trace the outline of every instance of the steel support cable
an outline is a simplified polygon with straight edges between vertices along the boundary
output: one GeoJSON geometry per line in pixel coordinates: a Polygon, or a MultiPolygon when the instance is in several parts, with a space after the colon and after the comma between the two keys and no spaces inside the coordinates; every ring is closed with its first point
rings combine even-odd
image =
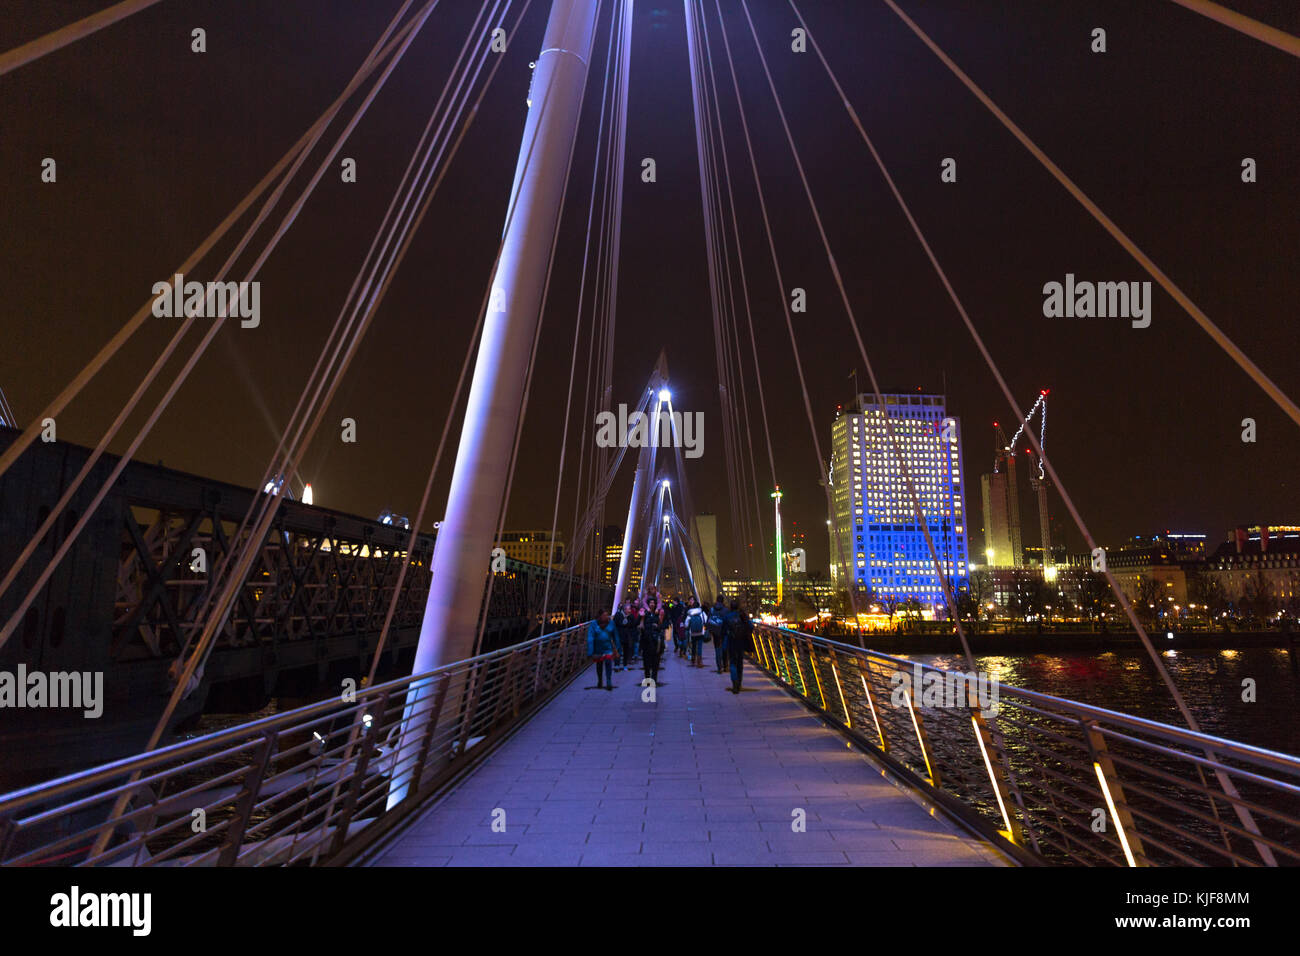
{"type": "MultiPolygon", "coordinates": [[[[436,150],[439,160],[454,124],[448,121],[461,119],[469,93],[461,96],[467,74],[463,70],[463,62],[476,29],[486,10],[485,5],[471,28],[446,81],[369,247],[344,300],[328,337],[306,382],[300,391],[297,403],[270,459],[258,487],[263,488],[269,480],[288,481],[283,472],[282,458],[290,453],[300,438],[305,417],[315,409],[323,383],[333,374],[332,367],[342,350],[335,338],[353,333],[361,297],[368,294],[380,269],[379,260],[386,254],[417,191],[424,189],[433,172],[425,173],[436,150]],[[454,79],[456,83],[453,99],[460,97],[460,105],[443,108],[454,79]]],[[[481,61],[470,82],[471,88],[482,67],[481,61]]],[[[253,513],[251,508],[244,523],[251,519],[253,513]]]]}
{"type": "Polygon", "coordinates": [[[1300,57],[1300,38],[1231,10],[1209,0],[1172,0],[1170,1],[1245,35],[1274,47],[1293,56],[1300,57]]]}
{"type": "MultiPolygon", "coordinates": [[[[0,646],[14,630],[18,619],[39,592],[127,465],[141,443],[220,328],[222,319],[217,319],[212,325],[116,465],[101,488],[32,587],[25,600],[0,634],[0,646]]],[[[317,173],[250,270],[248,276],[255,275],[283,235],[337,151],[413,39],[416,31],[406,31],[404,43],[389,64],[317,173]]],[[[193,318],[188,318],[114,424],[50,515],[47,524],[52,521],[71,498],[94,463],[103,452],[108,441],[124,421],[152,378],[165,362],[180,338],[193,322],[193,318]]],[[[268,200],[264,212],[274,205],[294,172],[306,155],[305,151],[300,154],[289,174],[268,200]]],[[[223,275],[242,251],[262,217],[258,220],[231,255],[219,274],[223,275]]],[[[21,560],[10,572],[0,589],[8,587],[21,565],[21,560]]],[[[43,527],[32,540],[38,543],[47,528],[43,527]]],[[[425,17],[438,0],[433,0],[421,17],[425,17]]],[[[420,17],[412,25],[424,22],[420,17]]],[[[30,544],[25,556],[32,551],[30,544]]]]}
{"type": "MultiPolygon", "coordinates": [[[[612,408],[613,397],[615,344],[617,337],[617,297],[622,228],[623,201],[626,167],[626,149],[620,149],[614,159],[613,183],[617,184],[614,199],[612,228],[615,247],[610,274],[611,291],[610,296],[611,307],[607,318],[608,328],[605,345],[604,360],[604,408],[612,408]]],[[[620,72],[618,128],[618,142],[625,143],[627,132],[627,104],[629,99],[631,38],[632,32],[632,0],[625,0],[622,45],[625,49],[624,60],[627,65],[620,72]]]]}
{"type": "Polygon", "coordinates": [[[0,76],[58,50],[132,15],[156,4],[160,0],[122,0],[120,2],[10,50],[0,55],[0,76]]]}
{"type": "MultiPolygon", "coordinates": [[[[357,88],[399,44],[416,23],[413,18],[383,49],[360,67],[347,88],[285,154],[231,212],[174,271],[184,274],[189,272],[225,235],[230,228],[300,154],[305,148],[309,150],[323,129],[357,88]]],[[[40,432],[40,421],[47,417],[56,417],[66,406],[104,366],[152,314],[152,297],[105,344],[74,378],[36,417],[32,425],[0,454],[0,475],[4,474],[40,432]]],[[[385,34],[389,33],[396,22],[396,17],[385,34]]],[[[264,207],[263,216],[273,202],[264,207]]]]}
{"type": "MultiPolygon", "coordinates": [[[[405,581],[436,476],[456,409],[459,404],[472,358],[482,330],[492,290],[492,282],[504,248],[505,238],[515,210],[512,206],[501,236],[481,302],[475,327],[471,334],[456,386],[443,425],[433,462],[430,468],[414,520],[409,529],[409,537],[379,637],[366,680],[367,687],[373,684],[405,581]]],[[[494,78],[503,58],[497,57],[484,85],[475,101],[468,120],[461,125],[459,134],[446,163],[442,165],[442,172],[424,202],[412,229],[407,232],[402,251],[403,255],[411,237],[420,224],[432,198],[438,187],[494,78]]],[[[507,39],[507,48],[511,43],[533,0],[526,1],[507,39]]],[[[362,732],[362,724],[354,723],[350,731],[348,750],[349,758],[362,732]]],[[[457,62],[458,66],[472,38],[479,29],[477,18],[469,33],[457,62]]],[[[336,782],[331,797],[331,809],[338,796],[340,783],[336,782]]],[[[481,70],[484,60],[480,60],[470,85],[471,89],[481,70]]],[[[502,19],[508,11],[510,5],[508,1],[505,10],[500,13],[502,19]]],[[[437,153],[440,161],[446,141],[437,153]]],[[[498,20],[495,7],[490,20],[498,20]]],[[[550,94],[550,89],[543,101],[543,107],[550,94]]],[[[490,592],[484,609],[490,602],[490,592]]],[[[411,383],[416,374],[412,372],[411,383]]],[[[462,115],[458,110],[457,119],[462,115]]]]}
{"type": "MultiPolygon", "coordinates": [[[[245,547],[240,554],[240,567],[228,578],[213,613],[209,613],[195,650],[175,676],[176,682],[163,714],[145,747],[145,752],[152,750],[157,746],[175,709],[186,694],[188,685],[215,638],[216,633],[223,625],[233,603],[237,589],[241,586],[254,557],[260,549],[255,547],[245,547]]],[[[273,241],[277,240],[292,222],[307,197],[347,136],[403,55],[437,0],[432,1],[412,22],[413,29],[406,33],[406,38],[395,56],[359,108],[358,112],[342,133],[329,154],[295,206],[285,218],[273,241]]],[[[273,495],[274,500],[266,511],[259,526],[253,530],[251,540],[262,541],[276,513],[281,496],[273,495]]],[[[353,341],[343,365],[326,399],[327,404],[350,360],[360,336],[359,334],[353,341]]],[[[115,803],[110,815],[110,821],[120,816],[130,798],[129,792],[124,792],[115,803]]],[[[112,829],[105,829],[96,840],[94,853],[101,853],[112,833],[112,829]]],[[[366,325],[387,289],[392,273],[372,300],[373,306],[366,320],[366,325]]],[[[324,411],[323,407],[313,424],[308,440],[318,426],[324,411]]],[[[432,196],[431,191],[416,221],[417,227],[432,196]]],[[[452,156],[469,126],[467,121],[452,151],[452,156]]],[[[249,273],[254,273],[269,252],[269,247],[249,273]]],[[[398,262],[409,245],[411,235],[409,233],[398,258],[398,262]]],[[[211,341],[211,331],[200,346],[204,347],[211,341]]],[[[178,382],[164,398],[168,400],[178,386],[178,382]]],[[[183,372],[187,372],[197,358],[197,353],[183,372]]],[[[139,778],[137,773],[132,776],[132,782],[139,778]]]]}
{"type": "MultiPolygon", "coordinates": [[[[686,510],[687,520],[691,527],[696,527],[697,531],[693,498],[685,473],[684,458],[679,442],[674,448],[678,486],[681,490],[683,502],[683,506],[686,510]]],[[[708,585],[707,562],[702,550],[696,543],[695,548],[698,553],[702,566],[706,568],[706,588],[708,585]]],[[[718,588],[714,593],[715,597],[721,590],[721,584],[719,578],[718,588]]],[[[687,537],[691,542],[695,542],[695,537],[688,533],[687,537]]],[[[697,592],[697,596],[703,601],[703,596],[697,592]]],[[[692,572],[692,581],[694,577],[692,572]]]]}
{"type": "MultiPolygon", "coordinates": [[[[742,0],[742,7],[775,105],[823,246],[872,386],[889,441],[893,447],[901,476],[905,480],[918,523],[923,533],[931,559],[940,582],[943,596],[971,673],[977,673],[977,666],[958,612],[950,576],[940,561],[914,481],[905,461],[891,422],[875,372],[866,350],[857,321],[809,184],[746,2],[742,0]]],[[[994,726],[994,745],[1003,758],[1003,763],[1014,798],[1027,821],[1028,812],[1000,735],[994,726]]],[[[1031,827],[1028,832],[1033,849],[1038,850],[1037,836],[1031,827]]],[[[942,517],[942,501],[938,503],[942,517]]]]}
{"type": "Polygon", "coordinates": [[[708,103],[704,93],[701,60],[699,53],[700,39],[695,32],[696,26],[692,15],[687,21],[687,34],[695,109],[698,160],[710,286],[711,309],[715,333],[715,360],[718,371],[720,402],[723,414],[724,459],[726,465],[733,533],[733,545],[744,557],[750,574],[754,571],[752,552],[744,545],[755,537],[749,525],[747,510],[739,503],[743,494],[743,462],[739,450],[739,414],[735,399],[736,381],[729,362],[730,346],[725,314],[722,284],[718,281],[719,259],[715,214],[716,204],[714,183],[710,175],[710,128],[708,103]]]}
{"type": "MultiPolygon", "coordinates": [[[[213,320],[209,329],[119,460],[98,492],[41,573],[23,601],[0,632],[0,648],[13,632],[21,615],[25,612],[86,525],[159,417],[222,325],[224,316],[213,320]]],[[[43,525],[0,584],[0,594],[8,589],[52,522],[70,500],[94,464],[103,453],[109,441],[124,421],[193,322],[195,317],[189,317],[162,353],[148,375],[141,382],[132,398],[120,413],[109,433],[101,441],[77,477],[69,486],[43,525]]],[[[430,0],[423,13],[418,15],[392,42],[400,45],[356,114],[340,136],[329,156],[323,161],[320,168],[278,230],[269,240],[265,248],[248,273],[250,279],[258,271],[296,216],[297,211],[314,189],[325,169],[403,54],[437,0],[430,0]]],[[[100,357],[108,358],[109,350],[114,351],[138,325],[133,319],[100,353],[100,357]]],[[[219,275],[224,276],[225,271],[241,252],[251,237],[252,231],[261,222],[253,225],[230,257],[219,275]]],[[[266,203],[264,214],[273,205],[288,183],[287,176],[266,203]]],[[[313,139],[319,136],[324,127],[319,123],[308,133],[313,139]]],[[[84,371],[75,384],[77,390],[89,378],[84,371]]],[[[147,306],[136,315],[143,320],[143,316],[151,314],[151,309],[147,306]]],[[[26,433],[8,449],[12,453],[24,440],[26,433]]],[[[34,435],[40,422],[35,422],[30,430],[34,435]]],[[[298,154],[300,159],[306,156],[304,152],[298,154]]],[[[363,74],[359,71],[356,83],[363,74]]]]}
{"type": "MultiPolygon", "coordinates": [[[[577,138],[576,134],[571,141],[565,167],[564,182],[559,205],[560,214],[556,222],[552,236],[547,268],[527,370],[517,418],[517,423],[504,492],[499,512],[496,539],[500,539],[504,529],[517,461],[518,452],[525,420],[538,348],[555,261],[555,252],[558,242],[569,185],[573,159],[576,152],[577,138]]],[[[475,648],[476,655],[484,635],[495,575],[489,574],[485,599],[479,620],[475,648]]],[[[584,80],[578,106],[579,118],[585,101],[588,82],[584,80]]],[[[554,86],[549,86],[541,108],[544,109],[554,86]]],[[[598,23],[603,0],[599,0],[595,18],[598,23]]]]}
{"type": "MultiPolygon", "coordinates": [[[[203,241],[175,271],[183,274],[190,272],[292,162],[296,172],[298,156],[311,149],[321,133],[356,89],[398,45],[415,25],[414,18],[376,54],[374,49],[343,92],[235,208],[203,241]]],[[[105,365],[152,314],[152,298],[135,313],[83,368],[55,399],[38,414],[32,424],[0,454],[0,475],[4,474],[41,431],[40,423],[44,418],[57,416],[66,406],[105,365]]],[[[263,208],[245,235],[244,243],[264,219],[292,175],[292,171],[263,208]]],[[[171,353],[167,350],[142,382],[132,400],[136,401],[171,353]]],[[[190,325],[183,322],[183,327],[174,336],[169,348],[174,348],[190,325]]],[[[394,19],[376,45],[382,43],[395,26],[398,18],[394,19]]],[[[96,461],[106,445],[106,438],[92,455],[96,461]]],[[[224,272],[219,272],[216,279],[224,278],[224,272]]]]}
{"type": "MultiPolygon", "coordinates": [[[[791,346],[805,411],[827,501],[828,513],[834,514],[826,462],[822,452],[790,312],[790,305],[786,292],[765,199],[736,72],[723,19],[719,0],[715,0],[715,6],[737,107],[764,226],[765,234],[791,346]]],[[[856,614],[855,588],[851,584],[848,589],[852,605],[856,614]]]]}
{"type": "MultiPolygon", "coordinates": [[[[472,76],[460,67],[475,38],[483,32],[479,25],[486,5],[467,33],[463,46],[408,166],[408,172],[424,148],[419,169],[404,191],[401,185],[389,205],[386,222],[400,196],[402,204],[390,224],[382,224],[372,243],[372,251],[382,235],[383,241],[364,286],[353,304],[340,342],[318,382],[308,410],[316,409],[310,427],[305,427],[305,415],[286,454],[284,473],[286,480],[297,475],[301,459],[319,427],[337,389],[375,315],[451,163],[503,58],[492,54],[493,65],[467,119],[462,120],[474,84],[490,56],[484,51],[474,66],[472,76]],[[444,111],[440,109],[455,79],[454,102],[444,111]],[[459,123],[459,133],[448,154],[449,138],[459,123]],[[442,116],[431,140],[427,135],[437,117],[442,116]],[[417,211],[411,202],[423,197],[417,211]]],[[[279,506],[278,496],[263,496],[259,524],[264,530],[251,536],[254,549],[247,560],[250,566],[279,506]]],[[[511,5],[507,0],[505,8],[496,0],[488,20],[496,19],[499,10],[503,17],[511,5]]],[[[336,323],[349,311],[346,299],[336,323]]],[[[247,575],[247,568],[238,574],[237,588],[247,575]]],[[[511,39],[527,9],[526,5],[510,35],[511,39]]],[[[366,268],[364,263],[354,283],[354,290],[366,268]]]]}
{"type": "MultiPolygon", "coordinates": [[[[594,529],[587,522],[594,519],[600,500],[601,475],[606,471],[608,456],[599,446],[586,455],[586,430],[596,411],[603,406],[613,384],[603,376],[606,342],[614,314],[612,274],[617,265],[618,235],[614,226],[614,204],[621,202],[622,184],[616,172],[624,147],[625,128],[622,123],[626,102],[624,98],[629,51],[627,45],[630,28],[626,4],[616,1],[611,16],[611,26],[602,93],[602,112],[609,105],[610,122],[605,134],[604,168],[600,223],[592,300],[592,319],[582,406],[589,417],[584,420],[577,477],[575,481],[575,502],[569,550],[565,562],[570,603],[578,559],[585,558],[587,570],[582,586],[588,597],[595,555],[588,551],[594,529]],[[616,89],[609,91],[611,73],[617,83],[616,89]],[[587,504],[585,510],[580,506],[585,487],[587,504]]],[[[599,175],[600,154],[599,150],[593,172],[593,191],[599,175]]]]}
{"type": "MultiPolygon", "coordinates": [[[[749,438],[752,432],[748,394],[749,390],[741,384],[745,362],[739,329],[735,290],[736,278],[728,247],[728,233],[725,227],[727,206],[721,188],[718,153],[726,151],[722,138],[721,103],[717,100],[715,84],[705,82],[712,74],[712,65],[708,44],[707,31],[702,8],[692,3],[692,14],[698,18],[700,34],[697,38],[698,79],[704,104],[707,154],[711,176],[710,191],[715,207],[713,225],[714,234],[720,237],[717,254],[726,282],[719,288],[728,345],[727,365],[731,368],[731,350],[734,349],[735,361],[731,379],[740,398],[737,414],[737,432],[743,439],[744,453],[741,458],[742,484],[745,480],[746,467],[754,508],[754,538],[765,546],[766,539],[763,516],[763,498],[759,485],[753,443],[749,438]]],[[[769,435],[768,440],[769,461],[772,465],[772,486],[777,484],[769,435]]],[[[756,366],[756,380],[762,372],[756,366]]],[[[737,256],[740,251],[737,236],[737,256]]],[[[766,425],[766,411],[764,407],[764,421],[766,425]]]]}
{"type": "Polygon", "coordinates": [[[606,148],[605,131],[606,111],[609,106],[608,87],[611,66],[610,57],[615,54],[614,41],[615,24],[620,19],[620,10],[616,6],[612,11],[606,49],[606,67],[602,88],[591,189],[589,196],[587,222],[584,237],[583,263],[579,283],[579,298],[575,314],[575,326],[568,386],[553,507],[550,544],[548,555],[546,582],[544,588],[542,622],[543,631],[548,618],[553,574],[555,533],[558,527],[558,511],[561,494],[568,441],[574,378],[587,282],[587,269],[590,262],[592,226],[596,202],[598,176],[602,152],[606,148]]]}
{"type": "Polygon", "coordinates": [[[701,6],[699,13],[703,41],[704,61],[707,66],[709,82],[714,102],[717,107],[717,138],[721,156],[721,167],[727,195],[727,201],[736,251],[736,258],[739,275],[737,284],[741,289],[755,372],[755,383],[757,387],[773,487],[777,484],[774,452],[768,420],[765,396],[754,331],[742,248],[730,171],[730,164],[722,128],[721,105],[717,87],[706,16],[701,6]]]}
{"type": "MultiPolygon", "coordinates": [[[[391,259],[391,263],[383,282],[370,296],[360,326],[348,336],[348,346],[312,423],[296,454],[288,462],[286,478],[296,475],[298,459],[318,428],[326,410],[353,357],[358,346],[389,286],[448,168],[474,116],[473,110],[468,121],[462,126],[446,163],[427,192],[419,212],[406,231],[402,244],[391,259]]],[[[199,647],[191,657],[178,683],[178,690],[184,686],[209,648],[209,644],[232,606],[234,594],[245,578],[258,549],[250,546],[241,552],[235,571],[228,578],[205,624],[199,647]]],[[[257,527],[252,530],[251,541],[264,541],[281,499],[278,495],[267,495],[257,527]]],[[[498,57],[489,76],[488,83],[501,63],[498,57]]],[[[479,98],[480,102],[487,89],[486,84],[479,98]]]]}
{"type": "Polygon", "coordinates": [[[737,476],[736,453],[737,442],[733,423],[735,416],[733,386],[727,361],[728,351],[721,314],[716,262],[716,240],[713,230],[713,205],[710,195],[709,169],[706,159],[705,107],[702,96],[703,82],[699,74],[700,58],[698,52],[699,39],[695,34],[694,17],[688,16],[686,24],[691,77],[694,119],[706,245],[706,260],[708,265],[711,309],[714,332],[714,347],[723,428],[724,458],[728,487],[731,491],[728,501],[731,517],[733,547],[744,558],[747,569],[753,572],[753,559],[750,550],[745,546],[747,521],[737,503],[739,487],[737,476]]]}
{"type": "MultiPolygon", "coordinates": [[[[298,401],[256,488],[266,488],[268,480],[282,484],[297,476],[285,473],[286,462],[297,448],[308,416],[316,410],[325,383],[337,374],[333,368],[342,353],[343,341],[356,333],[358,317],[364,297],[369,294],[381,270],[389,267],[379,261],[386,255],[391,264],[390,248],[398,231],[408,226],[414,211],[408,212],[418,192],[421,196],[438,167],[455,121],[459,121],[483,65],[480,60],[464,93],[468,73],[463,68],[464,60],[487,6],[472,25],[388,206],[313,368],[299,395],[298,401]],[[454,103],[443,109],[455,79],[454,103]]],[[[251,544],[243,537],[247,527],[259,522],[273,495],[254,497],[233,539],[245,546],[261,547],[262,543],[251,544]]],[[[215,581],[235,557],[229,550],[210,579],[215,581]]],[[[201,608],[206,608],[214,589],[209,584],[201,608]]],[[[501,3],[497,0],[492,16],[501,3]]]]}
{"type": "Polygon", "coordinates": [[[1107,215],[1039,148],[941,48],[891,0],[882,0],[904,23],[1033,156],[1160,285],[1188,314],[1293,421],[1300,425],[1300,408],[1265,374],[1244,353],[1107,215]]]}
{"type": "MultiPolygon", "coordinates": [[[[1021,422],[1025,418],[1001,372],[951,283],[879,154],[803,19],[794,1],[790,0],[791,6],[812,43],[838,94],[932,265],[1008,403],[1021,422]]],[[[1121,588],[1107,567],[1103,572],[1188,727],[1199,732],[1199,725],[1164,665],[1121,588]]],[[[1029,430],[1026,435],[1061,496],[1063,502],[1091,550],[1095,550],[1097,545],[1036,436],[1029,430]]],[[[884,0],[970,88],[979,90],[929,39],[888,0],[884,0]]],[[[1258,833],[1250,813],[1233,802],[1234,807],[1246,830],[1258,833]]],[[[1230,798],[1238,796],[1235,787],[1223,771],[1215,770],[1221,785],[1230,798]]],[[[1272,852],[1257,842],[1256,846],[1266,863],[1273,866],[1272,852]]],[[[977,96],[1004,119],[1004,125],[1011,122],[979,91],[977,96]]],[[[1024,137],[1014,128],[1018,138],[1024,137]]]]}
{"type": "MultiPolygon", "coordinates": [[[[467,372],[475,350],[475,345],[481,332],[491,292],[490,281],[485,290],[474,329],[471,334],[456,386],[450,402],[434,457],[414,520],[410,527],[410,539],[398,575],[381,630],[367,680],[373,683],[379,660],[386,643],[412,557],[415,545],[452,423],[456,409],[459,405],[467,372]]],[[[490,74],[474,105],[475,112],[492,81],[494,75],[490,74]]],[[[527,0],[516,23],[516,30],[526,13],[531,0],[527,0]]],[[[493,266],[494,272],[501,253],[502,243],[499,243],[493,266]]],[[[466,47],[474,32],[472,28],[466,42],[466,47]]],[[[413,384],[414,372],[407,384],[413,384]]]]}
{"type": "MultiPolygon", "coordinates": [[[[420,224],[460,145],[477,114],[477,110],[503,58],[497,58],[491,70],[487,81],[467,119],[462,125],[456,139],[451,148],[448,160],[428,193],[411,229],[407,234],[396,258],[396,265],[400,265],[414,235],[420,224]]],[[[210,642],[220,624],[213,626],[213,620],[221,621],[228,613],[234,598],[228,585],[217,613],[210,615],[198,650],[191,657],[184,671],[178,676],[176,688],[168,705],[170,712],[174,710],[180,699],[184,696],[181,692],[193,674],[204,651],[203,644],[210,642]]],[[[372,299],[372,304],[366,320],[367,325],[375,310],[389,287],[394,272],[390,271],[383,284],[372,299]]],[[[325,402],[327,406],[355,350],[355,346],[359,340],[359,335],[348,353],[342,369],[333,384],[325,402]]],[[[155,748],[167,723],[165,718],[155,730],[150,742],[145,748],[145,753],[155,748]]],[[[236,573],[231,577],[231,581],[242,581],[251,563],[251,557],[245,557],[243,567],[236,569],[236,573]]],[[[263,525],[254,531],[255,536],[259,534],[264,538],[271,519],[274,517],[274,509],[266,515],[263,525]]],[[[120,816],[127,800],[120,797],[110,816],[110,820],[120,816]]],[[[512,39],[532,0],[525,0],[524,8],[510,35],[512,39]]],[[[318,416],[308,436],[308,441],[318,425],[322,416],[318,416]]],[[[101,836],[101,840],[106,841],[112,830],[107,828],[101,836]]],[[[514,210],[512,206],[507,221],[507,229],[514,210]]],[[[102,845],[94,852],[102,852],[102,845]]],[[[497,254],[499,260],[500,247],[497,254]]],[[[250,549],[248,555],[254,553],[250,549]]]]}
{"type": "Polygon", "coordinates": [[[915,482],[908,467],[890,418],[871,362],[835,256],[830,244],[782,105],[763,52],[746,1],[742,0],[742,7],[793,159],[844,308],[882,413],[881,417],[901,475],[906,484],[915,516],[925,538],[931,559],[941,583],[945,602],[952,617],[969,667],[975,672],[974,658],[956,610],[956,602],[949,579],[939,558],[915,482]]]}

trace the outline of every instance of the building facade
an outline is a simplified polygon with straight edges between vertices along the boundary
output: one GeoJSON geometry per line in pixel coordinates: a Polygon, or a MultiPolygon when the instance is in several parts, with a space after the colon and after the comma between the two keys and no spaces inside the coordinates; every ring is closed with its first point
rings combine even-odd
{"type": "Polygon", "coordinates": [[[883,406],[871,395],[859,395],[855,408],[839,411],[832,427],[832,456],[829,472],[832,508],[830,529],[832,580],[837,588],[869,588],[878,598],[904,601],[914,598],[931,611],[944,605],[942,574],[954,589],[964,587],[968,572],[967,516],[961,460],[961,423],[946,412],[944,395],[893,393],[881,395],[883,406]],[[914,483],[924,523],[919,522],[907,478],[914,483]],[[926,541],[927,529],[941,564],[937,570],[926,541]]]}
{"type": "Polygon", "coordinates": [[[566,556],[563,535],[557,531],[552,540],[552,532],[548,529],[543,530],[504,531],[496,541],[496,546],[505,551],[507,557],[528,563],[544,567],[549,565],[555,568],[563,568],[566,556]]]}

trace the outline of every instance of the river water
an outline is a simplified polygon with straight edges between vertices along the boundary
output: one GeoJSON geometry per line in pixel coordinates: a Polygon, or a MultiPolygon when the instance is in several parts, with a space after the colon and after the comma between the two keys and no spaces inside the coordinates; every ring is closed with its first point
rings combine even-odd
{"type": "MultiPolygon", "coordinates": [[[[1293,670],[1288,650],[1254,647],[1241,649],[1187,649],[1162,651],[1162,660],[1205,733],[1300,756],[1300,676],[1293,670]],[[1254,680],[1254,702],[1243,700],[1245,680],[1254,680]]],[[[1143,649],[1118,651],[976,656],[977,666],[999,682],[1182,727],[1184,723],[1164,683],[1143,649]]],[[[959,654],[894,655],[949,669],[968,670],[964,658],[959,654]]]]}

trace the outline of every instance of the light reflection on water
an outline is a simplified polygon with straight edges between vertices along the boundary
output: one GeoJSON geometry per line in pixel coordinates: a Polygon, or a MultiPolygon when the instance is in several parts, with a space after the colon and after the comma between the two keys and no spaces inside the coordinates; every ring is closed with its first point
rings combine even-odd
{"type": "MultiPolygon", "coordinates": [[[[1161,659],[1205,733],[1291,754],[1300,754],[1300,678],[1293,669],[1288,650],[1273,648],[1207,649],[1164,650],[1161,659]],[[1254,703],[1243,700],[1244,682],[1254,680],[1254,703]]],[[[1144,651],[1127,649],[1096,654],[1088,652],[976,656],[977,666],[999,682],[1178,726],[1185,725],[1164,683],[1144,651]]],[[[966,671],[966,662],[961,654],[894,655],[944,668],[966,671]]]]}

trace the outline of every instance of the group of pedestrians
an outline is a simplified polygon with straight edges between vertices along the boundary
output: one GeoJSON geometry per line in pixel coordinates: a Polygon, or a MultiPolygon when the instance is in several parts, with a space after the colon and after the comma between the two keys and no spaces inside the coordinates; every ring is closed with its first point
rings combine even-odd
{"type": "Polygon", "coordinates": [[[662,686],[659,675],[669,632],[678,656],[688,661],[688,666],[703,668],[703,644],[713,643],[717,674],[729,671],[732,693],[739,694],[742,686],[744,654],[753,649],[753,623],[737,599],[727,605],[721,594],[711,607],[701,607],[691,595],[683,602],[664,598],[653,586],[636,600],[624,601],[613,616],[606,610],[588,626],[587,654],[595,662],[598,689],[612,690],[614,669],[627,671],[640,662],[644,680],[662,686]]]}

